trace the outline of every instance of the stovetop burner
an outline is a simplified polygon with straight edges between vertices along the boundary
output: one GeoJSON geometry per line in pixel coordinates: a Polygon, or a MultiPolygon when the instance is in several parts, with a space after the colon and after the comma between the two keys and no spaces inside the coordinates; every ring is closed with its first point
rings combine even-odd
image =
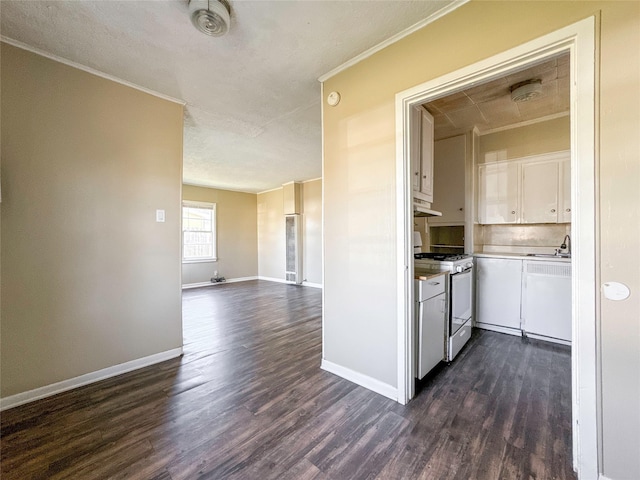
{"type": "Polygon", "coordinates": [[[456,261],[468,258],[470,255],[462,254],[450,254],[440,253],[425,252],[421,253],[414,253],[414,259],[429,259],[439,261],[456,261]]]}

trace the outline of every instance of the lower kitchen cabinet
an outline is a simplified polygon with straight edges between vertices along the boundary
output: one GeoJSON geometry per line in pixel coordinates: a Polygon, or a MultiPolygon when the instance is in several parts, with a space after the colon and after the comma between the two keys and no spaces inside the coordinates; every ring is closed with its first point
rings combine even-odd
{"type": "Polygon", "coordinates": [[[488,258],[476,258],[476,323],[478,327],[519,335],[521,324],[521,290],[522,268],[523,261],[518,259],[488,258]]]}
{"type": "Polygon", "coordinates": [[[524,335],[557,343],[570,344],[572,333],[571,291],[571,264],[567,262],[536,260],[528,260],[513,258],[496,258],[476,257],[476,327],[516,335],[524,335]]]}
{"type": "Polygon", "coordinates": [[[529,336],[539,336],[546,339],[557,339],[570,343],[572,330],[571,319],[571,265],[566,263],[555,263],[539,261],[524,261],[522,289],[523,294],[522,311],[522,331],[529,336]]]}
{"type": "Polygon", "coordinates": [[[446,287],[447,279],[446,275],[442,274],[426,280],[416,280],[416,332],[417,340],[416,347],[417,351],[416,360],[416,378],[421,379],[441,361],[446,358],[445,343],[445,336],[447,313],[447,304],[446,287]]]}

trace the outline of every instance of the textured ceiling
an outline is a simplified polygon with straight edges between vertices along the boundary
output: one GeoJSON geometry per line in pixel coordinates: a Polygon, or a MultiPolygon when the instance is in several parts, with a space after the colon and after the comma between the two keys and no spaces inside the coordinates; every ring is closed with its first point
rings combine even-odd
{"type": "Polygon", "coordinates": [[[249,192],[263,191],[293,180],[306,180],[321,177],[321,106],[319,77],[370,48],[458,1],[270,1],[231,0],[231,29],[225,37],[213,38],[200,33],[190,23],[187,0],[18,1],[1,0],[0,28],[3,38],[90,68],[134,84],[186,102],[184,141],[184,181],[188,183],[249,192]]]}
{"type": "Polygon", "coordinates": [[[434,116],[434,135],[436,139],[446,138],[469,130],[475,127],[481,132],[569,113],[570,101],[569,66],[569,54],[565,53],[538,64],[531,65],[524,69],[433,101],[424,105],[434,116]],[[510,87],[526,80],[540,80],[542,89],[540,96],[525,102],[516,103],[512,101],[510,87]]]}

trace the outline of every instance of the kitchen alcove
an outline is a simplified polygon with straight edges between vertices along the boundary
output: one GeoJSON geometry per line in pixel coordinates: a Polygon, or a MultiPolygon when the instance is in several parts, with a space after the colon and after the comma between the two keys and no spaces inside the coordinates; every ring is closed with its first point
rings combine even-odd
{"type": "Polygon", "coordinates": [[[438,253],[460,254],[464,253],[464,225],[457,225],[453,226],[429,226],[429,247],[431,252],[438,253]]]}

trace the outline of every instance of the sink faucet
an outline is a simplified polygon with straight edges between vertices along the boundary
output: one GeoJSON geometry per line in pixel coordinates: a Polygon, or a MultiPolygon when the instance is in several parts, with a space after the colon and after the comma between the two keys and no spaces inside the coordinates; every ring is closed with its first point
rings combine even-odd
{"type": "Polygon", "coordinates": [[[567,251],[566,253],[570,255],[571,255],[571,240],[569,235],[565,235],[564,239],[559,249],[556,249],[556,254],[559,255],[563,249],[567,251]]]}

